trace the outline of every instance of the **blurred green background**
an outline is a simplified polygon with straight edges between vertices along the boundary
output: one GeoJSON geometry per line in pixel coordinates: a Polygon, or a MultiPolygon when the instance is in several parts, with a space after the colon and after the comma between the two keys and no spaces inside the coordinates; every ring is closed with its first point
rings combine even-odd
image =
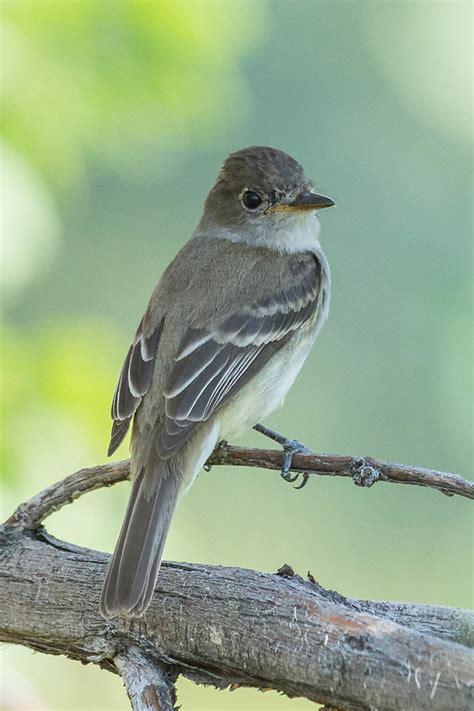
{"type": "MultiPolygon", "coordinates": [[[[20,501],[74,470],[104,461],[110,427],[109,404],[122,359],[151,292],[163,269],[192,233],[204,199],[226,154],[245,145],[266,144],[286,150],[301,161],[320,189],[337,200],[337,209],[322,213],[322,241],[334,273],[331,317],[285,405],[266,423],[320,451],[363,454],[471,475],[471,157],[471,6],[469,2],[42,2],[1,3],[3,95],[1,126],[2,178],[2,355],[3,359],[2,514],[5,518],[20,501]]],[[[166,558],[250,567],[273,572],[286,561],[303,575],[309,568],[321,584],[350,596],[467,606],[471,605],[471,520],[468,502],[423,489],[382,485],[364,491],[338,479],[312,479],[302,493],[292,490],[276,473],[216,468],[201,475],[176,514],[165,552],[166,558]]],[[[92,667],[11,647],[3,652],[5,709],[128,709],[120,679],[92,667]]],[[[128,492],[127,484],[88,495],[47,521],[49,530],[62,538],[107,551],[113,547],[128,492]]],[[[310,709],[311,703],[253,691],[219,692],[179,681],[179,701],[185,709],[310,709]]],[[[243,442],[267,444],[253,432],[243,442]]],[[[117,458],[128,456],[124,445],[117,458]]]]}

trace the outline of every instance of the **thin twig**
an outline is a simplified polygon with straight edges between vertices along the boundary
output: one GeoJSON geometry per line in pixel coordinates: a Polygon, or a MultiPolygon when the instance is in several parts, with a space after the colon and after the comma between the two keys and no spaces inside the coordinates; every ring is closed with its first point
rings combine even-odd
{"type": "Polygon", "coordinates": [[[4,524],[8,526],[18,525],[27,528],[34,528],[40,525],[47,517],[67,504],[72,502],[86,493],[127,480],[130,474],[130,460],[123,460],[80,470],[55,483],[41,491],[26,502],[19,505],[15,511],[4,524]]]}
{"type": "MultiPolygon", "coordinates": [[[[457,495],[474,500],[474,482],[465,479],[459,475],[415,466],[388,462],[370,457],[317,453],[296,453],[293,457],[291,471],[323,476],[337,476],[351,478],[356,485],[366,487],[371,486],[378,481],[426,487],[435,489],[449,496],[457,495]]],[[[225,464],[235,466],[245,466],[276,470],[281,470],[283,459],[283,452],[276,450],[252,449],[232,446],[224,442],[214,450],[207,462],[209,466],[225,464]]]]}
{"type": "Polygon", "coordinates": [[[172,674],[165,666],[145,655],[141,649],[136,646],[131,646],[114,658],[114,663],[123,679],[131,705],[132,711],[176,711],[176,693],[174,685],[176,674],[172,674]]]}
{"type": "MultiPolygon", "coordinates": [[[[377,481],[421,486],[435,489],[449,496],[456,495],[474,500],[474,483],[454,474],[413,466],[386,462],[370,457],[360,457],[345,455],[306,453],[296,453],[293,457],[291,470],[317,476],[348,477],[359,486],[371,486],[377,481]]],[[[8,526],[17,525],[33,528],[42,523],[49,515],[87,492],[126,480],[130,474],[130,460],[123,460],[80,470],[73,474],[43,490],[26,502],[21,504],[6,522],[8,526]]],[[[207,466],[225,465],[254,467],[280,471],[283,461],[283,452],[275,450],[236,447],[223,442],[214,451],[208,460],[207,466]]]]}

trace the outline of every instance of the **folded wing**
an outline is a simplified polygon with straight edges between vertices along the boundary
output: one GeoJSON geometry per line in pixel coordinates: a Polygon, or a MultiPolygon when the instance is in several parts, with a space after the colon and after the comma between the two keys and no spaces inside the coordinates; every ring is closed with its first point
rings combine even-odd
{"type": "Polygon", "coordinates": [[[233,314],[202,329],[189,329],[182,341],[175,357],[175,362],[167,381],[164,393],[166,418],[157,440],[158,454],[165,459],[171,457],[189,437],[196,424],[206,420],[253,377],[293,336],[296,330],[315,319],[321,307],[321,277],[319,263],[315,260],[302,263],[291,284],[248,308],[233,314]]]}
{"type": "MultiPolygon", "coordinates": [[[[157,449],[161,458],[169,460],[187,440],[197,423],[205,421],[260,371],[276,352],[286,345],[300,327],[313,321],[321,310],[323,297],[321,268],[317,258],[301,261],[291,276],[290,283],[249,307],[229,315],[200,329],[189,329],[181,341],[164,388],[165,406],[165,420],[157,438],[157,449]]],[[[151,384],[163,325],[163,320],[152,330],[146,325],[146,315],[140,323],[123,365],[112,403],[113,426],[109,448],[109,456],[117,449],[125,436],[134,415],[151,384]]]]}

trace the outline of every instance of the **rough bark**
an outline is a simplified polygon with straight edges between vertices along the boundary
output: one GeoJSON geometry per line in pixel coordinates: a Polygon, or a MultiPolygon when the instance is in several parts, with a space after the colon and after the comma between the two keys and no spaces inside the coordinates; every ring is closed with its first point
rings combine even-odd
{"type": "MultiPolygon", "coordinates": [[[[472,641],[473,619],[469,612],[438,607],[352,600],[323,589],[315,582],[295,576],[288,565],[275,575],[239,569],[174,563],[164,563],[150,610],[144,621],[130,625],[128,629],[119,623],[103,621],[98,612],[99,593],[109,556],[52,539],[45,531],[27,531],[17,526],[1,530],[2,572],[0,594],[3,610],[0,629],[0,641],[22,644],[42,652],[65,655],[83,662],[92,662],[112,671],[128,669],[125,677],[130,696],[143,699],[144,689],[156,689],[165,667],[168,680],[181,673],[195,681],[222,687],[231,685],[276,689],[290,696],[300,696],[343,709],[470,709],[474,702],[472,641]],[[129,650],[139,650],[138,670],[146,658],[146,669],[157,669],[141,675],[141,687],[137,688],[137,653],[129,650]]],[[[161,708],[136,702],[134,708],[161,708]]]]}
{"type": "Polygon", "coordinates": [[[127,691],[133,711],[175,711],[176,695],[174,685],[176,674],[163,665],[144,654],[138,647],[130,646],[124,651],[118,654],[114,660],[115,665],[122,677],[127,691]]]}

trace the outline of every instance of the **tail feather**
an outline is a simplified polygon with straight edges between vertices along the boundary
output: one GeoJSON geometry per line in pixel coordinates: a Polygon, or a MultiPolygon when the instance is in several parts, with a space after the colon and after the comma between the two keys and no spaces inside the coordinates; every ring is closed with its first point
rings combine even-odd
{"type": "Polygon", "coordinates": [[[140,617],[147,608],[153,593],[161,562],[162,554],[172,515],[174,511],[178,495],[178,477],[171,471],[172,461],[159,461],[152,470],[143,468],[133,483],[129,503],[109,569],[103,586],[100,604],[101,614],[107,618],[123,615],[130,617],[140,617]]]}

